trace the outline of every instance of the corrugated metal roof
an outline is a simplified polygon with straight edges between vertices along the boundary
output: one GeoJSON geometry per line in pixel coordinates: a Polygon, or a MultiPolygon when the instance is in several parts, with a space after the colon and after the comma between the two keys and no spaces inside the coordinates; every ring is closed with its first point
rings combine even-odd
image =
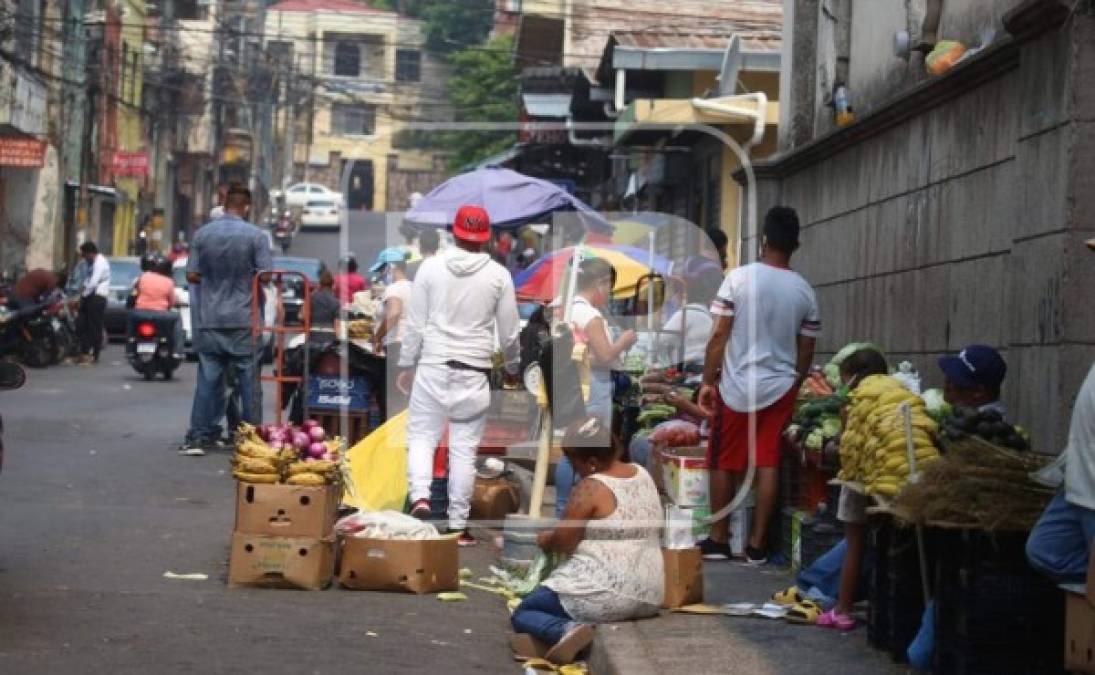
{"type": "Polygon", "coordinates": [[[614,31],[611,36],[618,46],[645,49],[696,49],[725,50],[731,37],[737,33],[744,49],[754,51],[779,50],[781,37],[778,32],[758,31],[744,33],[731,31],[709,33],[645,30],[632,30],[630,31],[614,31]]]}
{"type": "Polygon", "coordinates": [[[365,13],[373,14],[378,13],[388,14],[392,12],[373,7],[365,3],[352,0],[284,0],[268,7],[266,11],[281,12],[310,12],[365,13]]]}

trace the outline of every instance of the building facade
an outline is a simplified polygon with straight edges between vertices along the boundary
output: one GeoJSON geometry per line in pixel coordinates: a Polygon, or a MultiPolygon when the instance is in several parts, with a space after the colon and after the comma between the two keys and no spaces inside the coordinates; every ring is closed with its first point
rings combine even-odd
{"type": "MultiPolygon", "coordinates": [[[[797,207],[803,223],[802,248],[794,264],[817,288],[825,329],[819,348],[829,354],[852,340],[873,340],[887,347],[893,360],[908,359],[918,367],[928,386],[941,384],[936,358],[974,342],[1000,347],[1010,365],[1003,395],[1015,421],[1031,427],[1035,449],[1055,453],[1063,447],[1073,398],[1095,355],[1095,318],[1088,305],[1095,278],[1095,257],[1083,245],[1095,221],[1091,168],[1095,158],[1095,97],[1090,83],[1095,61],[1095,16],[1089,3],[1049,0],[947,2],[939,12],[913,12],[904,0],[828,3],[793,0],[785,32],[784,152],[755,166],[759,212],[777,203],[797,207]],[[945,73],[929,77],[923,69],[924,52],[940,39],[958,39],[977,51],[945,73]],[[839,83],[848,86],[856,121],[838,128],[828,101],[839,83]],[[894,42],[911,47],[895,54],[894,42]]],[[[748,256],[757,246],[756,232],[746,235],[741,249],[748,256]]]]}
{"type": "Polygon", "coordinates": [[[267,8],[265,36],[267,51],[284,69],[296,75],[285,82],[286,106],[280,106],[273,127],[278,146],[292,150],[280,171],[282,186],[297,181],[318,182],[345,194],[347,208],[367,210],[405,210],[412,177],[425,173],[440,178],[440,164],[437,153],[399,146],[400,132],[420,121],[445,120],[444,67],[426,52],[423,22],[349,0],[285,0],[267,8]],[[399,180],[389,180],[393,172],[407,174],[399,180]]]}

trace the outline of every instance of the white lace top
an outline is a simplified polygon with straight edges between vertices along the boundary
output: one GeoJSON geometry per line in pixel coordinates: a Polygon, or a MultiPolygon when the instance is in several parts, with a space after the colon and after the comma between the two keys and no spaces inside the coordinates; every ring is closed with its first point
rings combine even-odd
{"type": "Polygon", "coordinates": [[[561,604],[574,620],[589,623],[619,621],[656,614],[663,599],[664,589],[664,572],[659,540],[659,532],[662,519],[660,500],[651,476],[641,467],[633,465],[637,470],[636,475],[627,479],[595,474],[590,477],[601,482],[613,492],[616,500],[616,510],[606,518],[591,521],[587,524],[585,536],[573,554],[542,583],[560,595],[561,604]]]}

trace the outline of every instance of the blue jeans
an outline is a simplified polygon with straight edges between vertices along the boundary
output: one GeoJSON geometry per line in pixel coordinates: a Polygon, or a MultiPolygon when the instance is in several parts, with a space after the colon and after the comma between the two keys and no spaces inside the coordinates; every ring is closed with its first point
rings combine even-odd
{"type": "Polygon", "coordinates": [[[216,440],[219,435],[219,423],[226,411],[226,378],[232,369],[239,396],[240,414],[242,420],[256,425],[261,423],[262,395],[258,380],[259,368],[259,353],[252,350],[250,329],[234,330],[202,330],[202,336],[196,387],[187,439],[193,443],[207,443],[216,440]]]}
{"type": "Polygon", "coordinates": [[[632,462],[641,466],[651,472],[654,470],[651,464],[652,456],[652,443],[648,436],[633,436],[629,444],[629,454],[632,462]]]}
{"type": "Polygon", "coordinates": [[[838,598],[842,569],[847,552],[847,539],[842,539],[834,547],[817,559],[808,567],[800,571],[796,578],[796,585],[805,594],[809,594],[811,589],[817,589],[817,592],[833,602],[838,598]]]}
{"type": "Polygon", "coordinates": [[[567,632],[567,626],[574,621],[563,608],[558,595],[555,591],[541,585],[523,599],[511,616],[511,624],[516,632],[528,634],[550,646],[557,644],[567,632]]]}
{"type": "Polygon", "coordinates": [[[1031,566],[1057,583],[1084,583],[1086,576],[1092,539],[1095,538],[1095,511],[1068,503],[1063,493],[1058,493],[1051,501],[1030,534],[1026,546],[1026,555],[1031,566]]]}

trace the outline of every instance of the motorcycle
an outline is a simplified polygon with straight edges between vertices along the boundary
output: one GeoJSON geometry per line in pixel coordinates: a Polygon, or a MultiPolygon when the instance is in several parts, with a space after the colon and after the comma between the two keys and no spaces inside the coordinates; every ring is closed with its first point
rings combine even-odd
{"type": "MultiPolygon", "coordinates": [[[[0,390],[11,390],[19,388],[25,383],[26,377],[25,371],[16,363],[0,361],[0,390]]],[[[4,450],[2,439],[3,425],[1,417],[0,420],[0,469],[2,469],[4,450]]]]}
{"type": "Polygon", "coordinates": [[[295,229],[293,225],[291,214],[287,209],[277,221],[274,230],[274,236],[283,253],[287,253],[289,249],[295,229]]]}
{"type": "Polygon", "coordinates": [[[132,310],[129,317],[126,346],[127,359],[133,368],[147,380],[152,380],[157,373],[161,373],[165,380],[170,380],[181,363],[176,347],[176,326],[180,318],[176,312],[160,312],[132,310]]]}
{"type": "Polygon", "coordinates": [[[58,310],[61,303],[51,300],[14,309],[0,306],[0,356],[13,356],[19,358],[28,366],[34,368],[44,368],[56,362],[57,346],[57,337],[53,326],[54,315],[58,310]]]}

